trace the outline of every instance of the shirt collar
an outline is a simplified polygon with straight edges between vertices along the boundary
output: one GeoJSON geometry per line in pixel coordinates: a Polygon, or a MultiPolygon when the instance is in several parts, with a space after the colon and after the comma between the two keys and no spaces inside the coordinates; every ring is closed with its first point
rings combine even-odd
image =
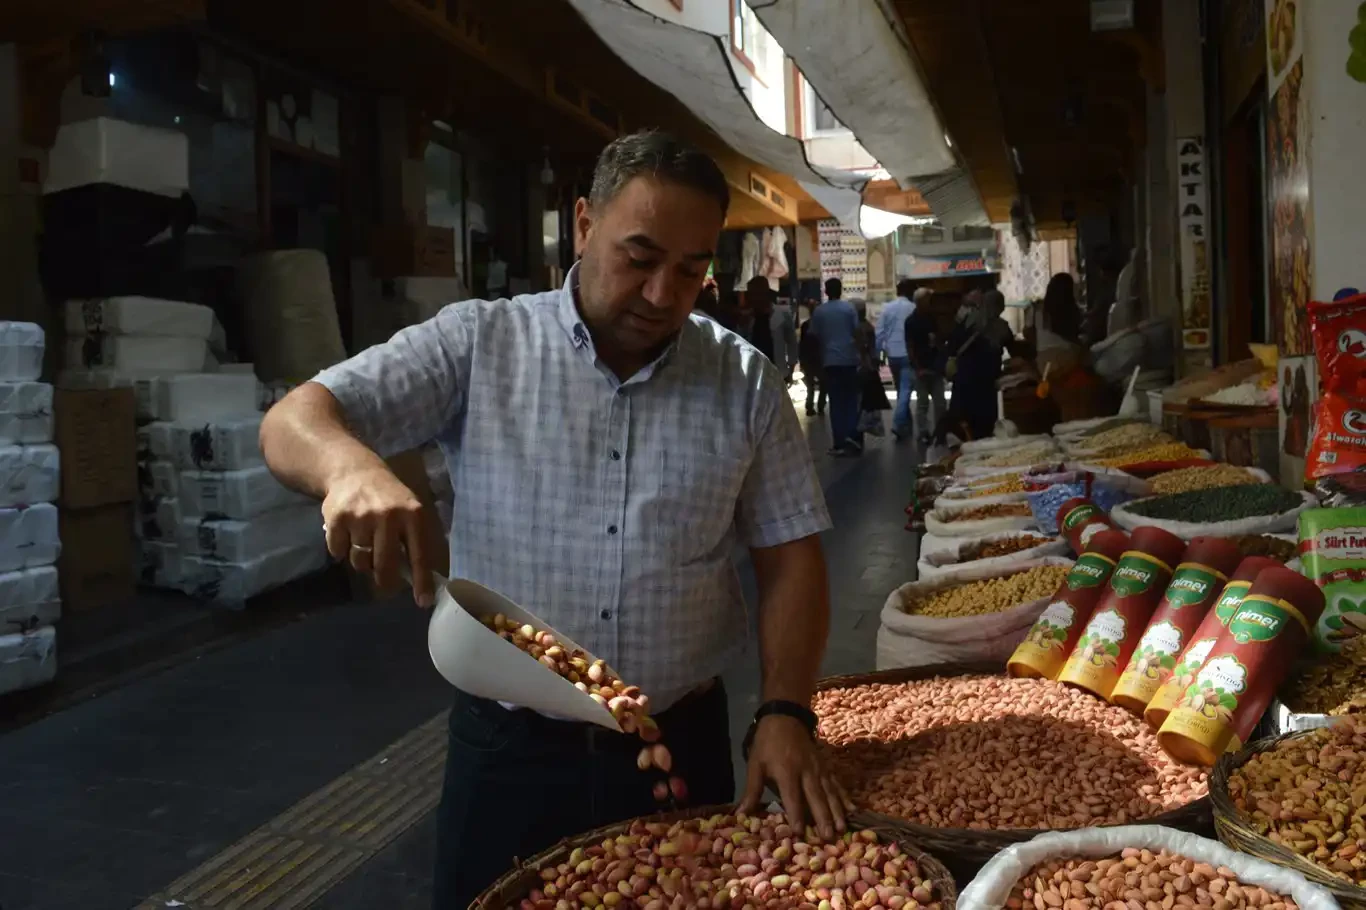
{"type": "MultiPolygon", "coordinates": [[[[599,369],[616,382],[616,377],[598,360],[591,336],[579,313],[574,297],[579,281],[579,263],[575,262],[567,274],[557,309],[557,319],[575,349],[589,357],[599,369]]],[[[662,353],[639,372],[621,384],[633,384],[647,380],[670,360],[681,345],[685,334],[692,328],[691,318],[675,336],[662,353]]]]}

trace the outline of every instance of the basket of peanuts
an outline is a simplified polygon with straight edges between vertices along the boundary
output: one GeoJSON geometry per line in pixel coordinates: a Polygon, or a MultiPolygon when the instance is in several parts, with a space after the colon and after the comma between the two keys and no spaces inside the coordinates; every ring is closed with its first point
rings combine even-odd
{"type": "Polygon", "coordinates": [[[1138,825],[1045,834],[1008,848],[992,859],[962,892],[958,907],[974,910],[1180,910],[1331,910],[1338,906],[1331,894],[1296,872],[1235,851],[1211,839],[1155,825],[1138,825]]]}
{"type": "Polygon", "coordinates": [[[821,680],[812,703],[826,760],[853,800],[863,810],[894,820],[912,840],[934,853],[965,881],[1000,850],[1044,832],[1148,822],[1202,834],[1210,831],[1206,769],[1176,763],[1159,747],[1156,735],[1140,718],[1087,692],[1049,680],[1006,678],[1000,663],[990,662],[916,667],[821,680]]]}
{"type": "Polygon", "coordinates": [[[1350,714],[1336,719],[1328,726],[1255,741],[1238,752],[1223,755],[1212,772],[1210,785],[1216,830],[1221,841],[1231,847],[1289,869],[1332,892],[1342,907],[1366,910],[1366,719],[1350,714]]]}
{"type": "Polygon", "coordinates": [[[827,843],[810,828],[803,831],[789,824],[781,814],[741,815],[731,807],[706,807],[642,818],[593,830],[565,840],[504,874],[471,905],[471,910],[553,910],[557,908],[641,908],[645,910],[739,907],[797,908],[805,906],[839,910],[878,906],[894,910],[954,910],[958,892],[947,869],[890,824],[854,814],[848,832],[827,843]]]}

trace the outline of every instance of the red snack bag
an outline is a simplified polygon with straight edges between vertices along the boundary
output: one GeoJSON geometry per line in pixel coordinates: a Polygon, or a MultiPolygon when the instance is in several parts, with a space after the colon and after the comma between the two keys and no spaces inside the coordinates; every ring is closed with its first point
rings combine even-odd
{"type": "Polygon", "coordinates": [[[1324,395],[1314,404],[1314,428],[1306,462],[1306,480],[1311,481],[1336,474],[1366,469],[1366,294],[1331,302],[1313,301],[1309,303],[1311,329],[1324,395]]]}

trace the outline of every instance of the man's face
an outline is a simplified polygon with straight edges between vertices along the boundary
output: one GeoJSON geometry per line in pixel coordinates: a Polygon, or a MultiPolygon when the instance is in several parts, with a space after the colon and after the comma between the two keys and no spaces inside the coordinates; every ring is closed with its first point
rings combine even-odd
{"type": "Polygon", "coordinates": [[[693,309],[725,218],[716,200],[694,189],[641,176],[630,181],[611,201],[594,209],[585,198],[576,203],[576,244],[582,255],[579,274],[580,306],[600,354],[635,359],[655,352],[683,326],[693,309]]]}

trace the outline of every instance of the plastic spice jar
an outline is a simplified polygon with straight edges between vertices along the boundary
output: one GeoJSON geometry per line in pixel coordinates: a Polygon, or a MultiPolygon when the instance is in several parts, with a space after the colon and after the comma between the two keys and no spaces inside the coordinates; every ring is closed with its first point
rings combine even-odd
{"type": "Polygon", "coordinates": [[[1141,715],[1151,699],[1170,675],[1185,645],[1222,592],[1231,574],[1242,559],[1239,547],[1232,540],[1216,537],[1197,537],[1188,545],[1156,610],[1110,697],[1111,702],[1141,715]]]}
{"type": "Polygon", "coordinates": [[[1130,545],[1129,535],[1121,531],[1104,529],[1091,537],[1086,551],[1079,557],[1061,586],[1007,663],[1007,674],[1014,677],[1056,679],[1089,620],[1096,604],[1105,592],[1113,569],[1130,545]]]}
{"type": "Polygon", "coordinates": [[[1131,549],[1124,553],[1112,572],[1108,586],[1059,676],[1059,681],[1086,689],[1103,698],[1109,697],[1164,593],[1187,544],[1178,537],[1155,527],[1140,527],[1131,534],[1131,549]]]}
{"type": "Polygon", "coordinates": [[[1292,570],[1276,565],[1262,570],[1195,678],[1158,732],[1159,745],[1173,758],[1186,763],[1212,766],[1223,752],[1240,749],[1257,724],[1306,643],[1324,608],[1324,595],[1315,583],[1292,570]]]}
{"type": "Polygon", "coordinates": [[[1268,557],[1252,556],[1243,559],[1236,568],[1212,608],[1208,611],[1178,658],[1170,676],[1150,700],[1144,712],[1144,719],[1154,731],[1159,729],[1181,698],[1242,603],[1258,574],[1265,568],[1281,566],[1279,562],[1268,557]]]}
{"type": "Polygon", "coordinates": [[[1060,534],[1067,540],[1074,553],[1079,554],[1085,552],[1091,536],[1103,529],[1115,529],[1115,526],[1103,509],[1087,498],[1077,497],[1068,500],[1059,507],[1057,515],[1057,522],[1060,534]]]}

